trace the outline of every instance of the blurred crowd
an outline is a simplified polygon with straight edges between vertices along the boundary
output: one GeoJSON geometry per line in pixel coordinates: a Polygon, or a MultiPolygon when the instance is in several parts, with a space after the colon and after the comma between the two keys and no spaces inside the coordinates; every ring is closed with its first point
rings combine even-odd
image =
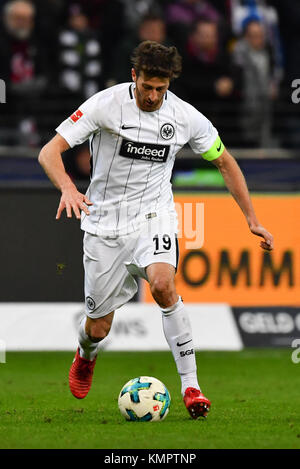
{"type": "Polygon", "coordinates": [[[299,146],[299,111],[290,103],[291,82],[300,76],[300,0],[73,0],[0,0],[1,23],[0,36],[0,78],[5,80],[7,87],[7,104],[0,107],[0,145],[16,145],[41,146],[54,132],[54,128],[82,102],[99,90],[131,79],[130,55],[137,44],[144,40],[153,40],[166,45],[176,45],[183,58],[183,72],[180,78],[171,84],[171,89],[200,110],[215,124],[227,145],[238,147],[266,147],[283,146],[293,148],[299,146]]]}

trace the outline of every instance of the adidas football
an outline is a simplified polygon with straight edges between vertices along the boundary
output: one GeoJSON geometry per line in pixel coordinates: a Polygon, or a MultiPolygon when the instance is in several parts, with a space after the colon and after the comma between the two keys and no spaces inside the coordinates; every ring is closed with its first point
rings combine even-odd
{"type": "Polygon", "coordinates": [[[123,386],[119,395],[118,403],[121,414],[129,421],[161,421],[168,415],[171,400],[169,392],[163,383],[154,377],[141,376],[137,378],[132,379],[123,386]]]}

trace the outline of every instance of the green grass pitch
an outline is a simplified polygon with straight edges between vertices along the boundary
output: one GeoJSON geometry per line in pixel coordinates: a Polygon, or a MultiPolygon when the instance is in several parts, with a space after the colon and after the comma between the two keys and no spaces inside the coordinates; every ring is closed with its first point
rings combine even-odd
{"type": "Polygon", "coordinates": [[[248,350],[240,352],[197,352],[198,374],[203,391],[212,402],[212,408],[208,418],[195,421],[190,418],[182,402],[179,380],[171,354],[167,352],[102,352],[98,358],[93,385],[88,397],[80,401],[73,398],[68,388],[67,375],[74,354],[61,352],[21,353],[7,353],[7,364],[0,364],[0,448],[65,448],[148,449],[249,448],[300,448],[300,364],[293,364],[291,360],[291,350],[248,350]],[[164,421],[159,423],[126,422],[118,411],[117,400],[120,389],[129,379],[142,375],[154,376],[163,381],[170,391],[171,399],[170,413],[164,421]]]}

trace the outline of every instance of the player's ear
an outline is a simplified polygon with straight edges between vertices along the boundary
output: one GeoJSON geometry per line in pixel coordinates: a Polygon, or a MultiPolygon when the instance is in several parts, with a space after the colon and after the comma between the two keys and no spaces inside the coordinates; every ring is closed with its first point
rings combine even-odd
{"type": "Polygon", "coordinates": [[[136,82],[137,78],[136,72],[134,68],[132,68],[131,71],[132,80],[135,82],[136,82]]]}

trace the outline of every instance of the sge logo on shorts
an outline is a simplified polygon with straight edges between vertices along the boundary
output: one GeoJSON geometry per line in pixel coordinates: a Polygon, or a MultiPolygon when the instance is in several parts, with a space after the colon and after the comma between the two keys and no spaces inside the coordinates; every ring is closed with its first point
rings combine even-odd
{"type": "Polygon", "coordinates": [[[169,153],[170,147],[169,145],[154,144],[138,142],[130,141],[126,139],[123,139],[120,150],[120,156],[127,157],[147,161],[162,163],[166,162],[169,153]]]}
{"type": "Polygon", "coordinates": [[[194,349],[192,349],[185,351],[181,351],[180,354],[181,357],[184,357],[188,355],[194,354],[194,349]]]}

